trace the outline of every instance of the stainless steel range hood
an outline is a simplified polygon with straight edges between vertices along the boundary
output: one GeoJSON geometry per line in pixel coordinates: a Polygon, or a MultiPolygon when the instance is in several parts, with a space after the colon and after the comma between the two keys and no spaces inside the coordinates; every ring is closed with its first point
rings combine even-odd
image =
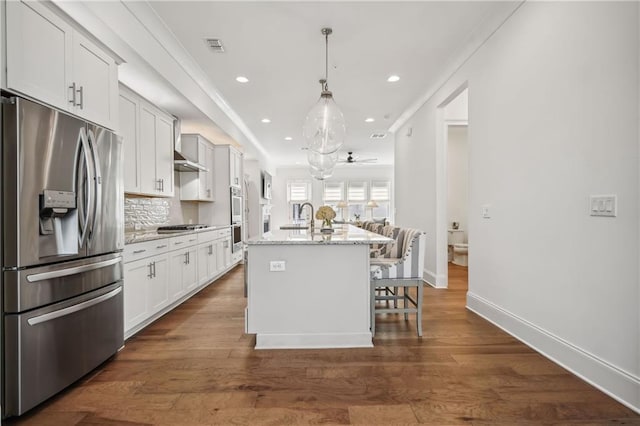
{"type": "Polygon", "coordinates": [[[187,159],[180,153],[178,151],[174,151],[174,170],[182,172],[186,172],[209,171],[206,167],[197,163],[187,159]]]}
{"type": "Polygon", "coordinates": [[[209,171],[206,167],[188,159],[181,153],[181,120],[177,118],[174,121],[174,170],[181,172],[188,172],[209,171]]]}

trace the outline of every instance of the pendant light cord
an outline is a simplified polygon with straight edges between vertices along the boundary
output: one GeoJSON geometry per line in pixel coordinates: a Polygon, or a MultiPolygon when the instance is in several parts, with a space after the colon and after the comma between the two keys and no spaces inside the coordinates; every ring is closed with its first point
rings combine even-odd
{"type": "Polygon", "coordinates": [[[328,90],[328,38],[329,34],[328,31],[325,35],[325,84],[324,91],[328,90]]]}

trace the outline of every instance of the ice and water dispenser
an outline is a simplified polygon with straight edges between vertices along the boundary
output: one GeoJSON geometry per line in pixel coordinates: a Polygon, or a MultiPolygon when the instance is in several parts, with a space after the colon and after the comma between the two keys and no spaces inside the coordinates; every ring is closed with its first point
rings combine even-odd
{"type": "Polygon", "coordinates": [[[72,255],[78,254],[79,239],[78,226],[78,214],[76,202],[76,193],[70,191],[46,190],[40,196],[40,253],[42,257],[47,256],[72,255]]]}

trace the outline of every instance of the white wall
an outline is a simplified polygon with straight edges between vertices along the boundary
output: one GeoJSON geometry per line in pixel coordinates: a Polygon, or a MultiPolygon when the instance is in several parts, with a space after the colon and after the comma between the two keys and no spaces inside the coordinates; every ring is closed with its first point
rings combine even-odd
{"type": "MultiPolygon", "coordinates": [[[[323,205],[322,197],[323,193],[323,181],[316,180],[311,178],[308,167],[301,167],[299,168],[281,168],[277,169],[276,174],[273,178],[272,191],[273,189],[272,210],[272,229],[279,229],[280,226],[290,222],[288,213],[287,190],[287,181],[294,179],[308,179],[313,181],[312,188],[313,205],[315,210],[319,207],[323,205]]],[[[387,180],[391,181],[391,208],[393,211],[394,201],[394,178],[392,166],[368,166],[346,165],[344,166],[336,167],[330,180],[387,180]]]]}
{"type": "Polygon", "coordinates": [[[474,250],[470,257],[468,306],[636,410],[640,410],[639,244],[639,143],[638,124],[639,102],[639,69],[638,4],[634,2],[527,2],[454,74],[396,134],[396,195],[397,221],[425,229],[430,235],[425,266],[438,276],[435,248],[437,187],[436,154],[441,148],[442,130],[438,128],[439,106],[458,88],[469,85],[469,241],[474,250]],[[590,217],[588,209],[589,194],[618,194],[618,217],[614,218],[590,217]],[[482,219],[480,213],[483,205],[491,205],[491,219],[482,219]],[[417,197],[409,188],[417,183],[422,188],[417,197]]]}
{"type": "Polygon", "coordinates": [[[468,218],[468,157],[467,126],[449,126],[447,138],[447,178],[448,185],[447,196],[447,228],[451,227],[452,222],[458,222],[460,227],[464,232],[464,241],[467,241],[468,218]]]}

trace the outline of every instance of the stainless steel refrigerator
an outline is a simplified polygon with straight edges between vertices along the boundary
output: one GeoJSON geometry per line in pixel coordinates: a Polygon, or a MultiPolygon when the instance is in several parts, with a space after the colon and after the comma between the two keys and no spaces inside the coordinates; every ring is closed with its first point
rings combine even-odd
{"type": "Polygon", "coordinates": [[[113,132],[26,99],[5,94],[2,98],[2,299],[3,417],[20,415],[80,378],[116,353],[123,345],[123,279],[122,252],[124,248],[122,158],[121,141],[113,132]]]}

